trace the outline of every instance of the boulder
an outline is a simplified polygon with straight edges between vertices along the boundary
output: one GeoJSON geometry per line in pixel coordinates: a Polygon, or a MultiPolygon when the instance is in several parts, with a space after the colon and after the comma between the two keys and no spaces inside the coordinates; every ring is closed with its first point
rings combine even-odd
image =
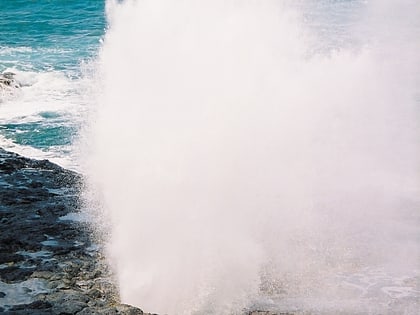
{"type": "Polygon", "coordinates": [[[18,90],[22,87],[21,86],[17,80],[16,82],[15,75],[15,74],[11,72],[4,72],[0,74],[0,102],[12,97],[16,92],[18,90]]]}

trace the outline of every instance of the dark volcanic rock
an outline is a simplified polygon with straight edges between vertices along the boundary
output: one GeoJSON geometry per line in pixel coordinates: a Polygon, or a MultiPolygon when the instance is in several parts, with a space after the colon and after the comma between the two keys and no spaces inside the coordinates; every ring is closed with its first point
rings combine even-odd
{"type": "MultiPolygon", "coordinates": [[[[79,206],[78,198],[83,181],[79,174],[62,168],[45,160],[41,161],[29,159],[0,149],[0,313],[7,315],[39,315],[48,314],[109,315],[113,314],[130,315],[143,315],[142,309],[120,303],[112,276],[97,244],[92,244],[92,233],[87,223],[76,222],[68,219],[67,214],[78,212],[79,206]]],[[[248,315],[276,315],[275,313],[264,311],[250,311],[248,315]]]]}
{"type": "Polygon", "coordinates": [[[16,282],[27,280],[32,273],[34,269],[23,269],[15,265],[16,266],[5,267],[0,269],[0,280],[7,283],[16,282]]]}
{"type": "Polygon", "coordinates": [[[1,254],[0,252],[0,264],[9,263],[15,263],[24,260],[24,258],[22,255],[13,253],[2,252],[1,254]]]}
{"type": "Polygon", "coordinates": [[[6,314],[143,314],[140,309],[130,306],[119,304],[119,298],[110,273],[101,253],[92,246],[92,236],[88,224],[65,219],[68,214],[78,212],[79,204],[78,196],[82,185],[82,177],[76,173],[62,168],[46,160],[39,161],[26,158],[0,149],[0,313],[6,314]]]}
{"type": "Polygon", "coordinates": [[[5,100],[11,97],[15,94],[15,92],[19,90],[21,86],[20,85],[15,79],[15,74],[11,72],[2,72],[4,73],[0,73],[0,103],[4,100],[5,100]]]}

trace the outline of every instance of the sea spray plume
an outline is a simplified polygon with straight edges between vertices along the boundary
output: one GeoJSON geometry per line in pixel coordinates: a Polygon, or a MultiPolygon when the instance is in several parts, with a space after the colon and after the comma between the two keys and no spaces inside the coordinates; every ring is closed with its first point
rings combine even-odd
{"type": "MultiPolygon", "coordinates": [[[[402,219],[407,214],[416,219],[418,183],[418,137],[414,129],[418,112],[414,105],[411,85],[397,85],[393,77],[395,60],[382,61],[380,53],[384,44],[347,51],[337,51],[324,56],[307,56],[314,38],[302,23],[301,15],[285,2],[267,1],[189,1],[140,1],[108,2],[107,9],[110,24],[101,53],[99,71],[104,88],[98,101],[100,107],[93,128],[92,181],[100,188],[112,227],[109,254],[115,265],[124,302],[138,305],[149,311],[172,314],[238,314],[261,296],[286,291],[286,296],[316,297],[327,293],[331,299],[340,299],[334,276],[339,272],[386,264],[413,266],[418,252],[409,233],[418,233],[402,219]],[[390,261],[389,248],[397,258],[390,261]]],[[[396,78],[407,78],[403,70],[396,78]]],[[[406,60],[413,65],[418,60],[406,60]]]]}

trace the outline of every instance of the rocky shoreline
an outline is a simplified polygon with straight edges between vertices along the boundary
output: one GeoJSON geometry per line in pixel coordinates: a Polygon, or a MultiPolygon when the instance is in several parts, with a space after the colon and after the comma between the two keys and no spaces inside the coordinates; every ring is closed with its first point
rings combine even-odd
{"type": "Polygon", "coordinates": [[[21,315],[26,314],[76,314],[80,315],[95,314],[144,314],[140,309],[120,303],[118,294],[105,260],[98,246],[94,243],[89,225],[81,219],[79,194],[82,183],[81,176],[76,173],[62,168],[46,160],[33,160],[0,149],[0,313],[21,315]]]}
{"type": "MultiPolygon", "coordinates": [[[[118,291],[100,247],[95,241],[94,233],[80,209],[80,192],[82,188],[82,177],[78,174],[45,160],[34,160],[0,149],[0,313],[7,315],[75,315],[101,314],[105,315],[122,314],[129,315],[146,314],[140,309],[120,302],[118,291]]],[[[268,311],[250,311],[248,315],[277,315],[268,311]]],[[[278,315],[292,315],[288,313],[277,313],[278,315]]]]}

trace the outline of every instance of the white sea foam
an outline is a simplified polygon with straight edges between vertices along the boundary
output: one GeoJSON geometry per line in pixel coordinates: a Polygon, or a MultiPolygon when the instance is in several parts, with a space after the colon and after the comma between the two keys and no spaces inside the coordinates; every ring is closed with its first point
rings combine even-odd
{"type": "MultiPolygon", "coordinates": [[[[39,129],[52,126],[73,128],[76,132],[86,121],[90,103],[89,92],[90,86],[89,78],[70,78],[62,72],[56,71],[37,72],[31,71],[22,71],[12,68],[5,71],[16,73],[14,77],[21,87],[0,104],[0,123],[4,128],[0,133],[0,146],[17,153],[30,157],[40,159],[48,159],[65,167],[73,169],[80,170],[78,163],[77,139],[72,139],[71,143],[64,145],[54,145],[47,147],[39,148],[23,143],[18,143],[8,136],[6,128],[11,125],[17,126],[13,133],[17,134],[25,132],[35,134],[43,131],[39,129]],[[32,124],[32,130],[28,126],[32,124]]],[[[63,133],[62,137],[69,137],[63,133]]]]}
{"type": "MultiPolygon", "coordinates": [[[[63,167],[74,170],[80,170],[79,165],[77,161],[74,156],[63,154],[63,147],[55,151],[54,148],[50,148],[50,149],[46,151],[39,149],[26,145],[20,145],[1,135],[0,136],[0,147],[11,152],[19,154],[23,156],[32,158],[42,160],[46,159],[63,167]]],[[[72,147],[68,147],[68,151],[70,151],[72,147]]]]}
{"type": "Polygon", "coordinates": [[[391,1],[360,2],[360,19],[345,30],[355,41],[322,50],[324,37],[305,24],[302,13],[312,1],[300,1],[300,7],[285,1],[189,1],[145,0],[141,1],[108,1],[107,10],[110,24],[99,59],[100,94],[91,136],[90,179],[102,200],[112,228],[109,255],[118,275],[123,302],[139,305],[147,311],[171,314],[236,314],[272,299],[271,309],[328,312],[365,311],[375,314],[390,306],[390,299],[402,297],[401,304],[394,309],[414,315],[416,293],[405,300],[406,287],[415,288],[419,277],[410,272],[419,266],[419,111],[416,99],[419,62],[416,14],[420,7],[417,2],[405,0],[402,4],[391,1]],[[364,288],[348,288],[351,277],[344,279],[336,275],[368,274],[365,268],[383,268],[385,274],[409,274],[411,285],[400,285],[401,294],[388,295],[382,304],[375,306],[377,294],[395,292],[395,286],[383,283],[383,290],[373,290],[373,296],[362,298],[364,288]]]}
{"type": "Polygon", "coordinates": [[[22,91],[14,101],[1,104],[0,109],[0,117],[4,120],[8,119],[12,120],[17,118],[34,116],[41,112],[46,111],[62,112],[68,111],[76,114],[78,110],[86,110],[79,94],[83,91],[83,87],[76,80],[72,80],[66,77],[64,73],[56,71],[44,72],[19,71],[15,69],[8,69],[5,71],[16,73],[15,78],[18,83],[22,85],[22,91]],[[76,111],[74,107],[78,107],[76,111]]]}
{"type": "Polygon", "coordinates": [[[0,55],[7,55],[18,52],[23,52],[25,53],[34,51],[32,47],[27,47],[23,46],[19,47],[14,47],[0,46],[0,55]]]}

